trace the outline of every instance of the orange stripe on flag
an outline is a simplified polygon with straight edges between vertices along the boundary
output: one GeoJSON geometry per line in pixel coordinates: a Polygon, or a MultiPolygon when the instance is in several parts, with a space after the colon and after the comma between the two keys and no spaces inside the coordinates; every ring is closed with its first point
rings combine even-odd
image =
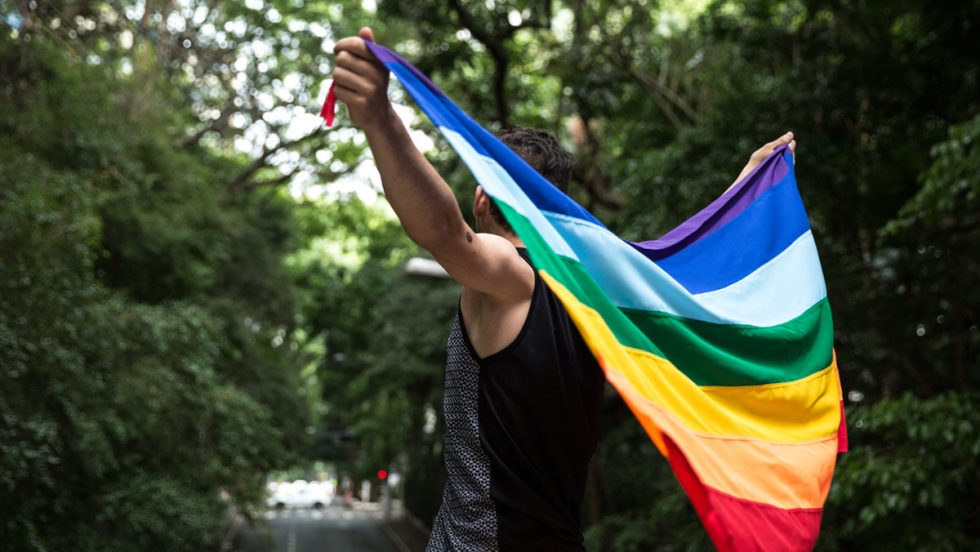
{"type": "Polygon", "coordinates": [[[814,547],[818,538],[822,512],[822,508],[802,509],[785,509],[732,497],[703,484],[693,471],[685,456],[668,436],[665,441],[668,451],[668,459],[672,469],[690,498],[697,513],[716,547],[723,552],[736,551],[810,552],[814,547]]]}
{"type": "Polygon", "coordinates": [[[606,370],[607,377],[624,399],[649,434],[651,427],[655,428],[658,437],[651,437],[662,442],[662,434],[668,435],[684,453],[698,477],[705,484],[734,497],[784,508],[821,508],[829,491],[836,460],[837,446],[836,435],[808,443],[796,444],[771,443],[754,439],[721,437],[694,433],[683,426],[671,415],[645,399],[633,390],[621,375],[614,370],[606,370]]]}

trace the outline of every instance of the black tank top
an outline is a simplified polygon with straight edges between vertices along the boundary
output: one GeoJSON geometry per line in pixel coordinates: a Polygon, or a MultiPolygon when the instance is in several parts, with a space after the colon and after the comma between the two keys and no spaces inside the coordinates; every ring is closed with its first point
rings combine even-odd
{"type": "MultiPolygon", "coordinates": [[[[605,379],[603,373],[561,304],[536,273],[529,315],[515,340],[504,349],[481,360],[474,351],[458,312],[448,343],[444,403],[446,426],[445,464],[448,476],[442,504],[434,522],[428,550],[521,550],[538,551],[583,550],[580,513],[590,459],[597,445],[599,416],[605,379]]],[[[526,250],[517,249],[523,258],[529,262],[526,250]]]]}

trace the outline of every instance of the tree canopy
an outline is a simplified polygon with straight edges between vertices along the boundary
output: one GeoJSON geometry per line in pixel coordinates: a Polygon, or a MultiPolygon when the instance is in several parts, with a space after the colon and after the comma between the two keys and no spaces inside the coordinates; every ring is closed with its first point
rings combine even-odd
{"type": "MultiPolygon", "coordinates": [[[[577,157],[572,195],[626,239],[651,239],[667,231],[725,190],[753,149],[790,129],[798,136],[797,173],[827,278],[853,452],[840,457],[818,547],[830,550],[864,547],[960,550],[980,545],[975,494],[980,447],[980,294],[974,284],[980,275],[980,6],[970,1],[744,0],[485,0],[348,1],[260,0],[224,3],[201,0],[21,0],[0,4],[0,422],[0,541],[20,550],[220,549],[229,505],[254,513],[269,471],[323,459],[355,479],[387,466],[403,473],[405,502],[425,522],[433,517],[441,493],[441,388],[445,341],[458,298],[453,283],[405,274],[404,262],[421,253],[403,234],[379,193],[364,137],[343,118],[330,130],[316,118],[333,65],[332,44],[364,25],[434,79],[463,109],[494,130],[514,123],[554,131],[577,157]]],[[[692,509],[654,447],[614,393],[608,393],[583,516],[589,550],[699,550],[709,545],[692,509]]],[[[425,153],[451,184],[466,214],[475,181],[393,83],[391,95],[425,153]]]]}

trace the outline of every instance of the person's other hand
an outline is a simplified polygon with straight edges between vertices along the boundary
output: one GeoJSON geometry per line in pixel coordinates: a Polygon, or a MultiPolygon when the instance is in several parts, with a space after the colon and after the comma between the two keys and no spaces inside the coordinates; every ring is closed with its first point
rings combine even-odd
{"type": "Polygon", "coordinates": [[[336,66],[333,74],[336,98],[346,104],[351,121],[360,128],[368,130],[394,113],[387,96],[389,72],[375,57],[365,44],[365,40],[374,41],[373,31],[367,27],[362,27],[357,37],[347,37],[339,40],[334,49],[336,56],[336,66]]]}
{"type": "Polygon", "coordinates": [[[770,142],[765,144],[752,153],[749,160],[736,179],[732,186],[740,181],[759,165],[767,157],[778,147],[783,145],[787,145],[795,159],[795,153],[796,141],[791,131],[770,142]]]}

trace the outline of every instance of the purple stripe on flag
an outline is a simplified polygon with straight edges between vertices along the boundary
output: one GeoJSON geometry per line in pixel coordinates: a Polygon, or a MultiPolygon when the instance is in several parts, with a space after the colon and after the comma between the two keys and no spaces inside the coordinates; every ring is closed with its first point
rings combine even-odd
{"type": "Polygon", "coordinates": [[[715,200],[701,211],[659,239],[632,243],[630,244],[651,260],[656,261],[670,256],[713,233],[740,214],[763,193],[779,182],[790,170],[789,161],[782,158],[788,146],[780,146],[731,190],[715,200]]]}
{"type": "Polygon", "coordinates": [[[365,43],[373,54],[384,64],[394,63],[404,66],[423,82],[431,91],[440,96],[447,97],[430,79],[402,57],[385,47],[372,42],[365,40],[365,43]]]}

